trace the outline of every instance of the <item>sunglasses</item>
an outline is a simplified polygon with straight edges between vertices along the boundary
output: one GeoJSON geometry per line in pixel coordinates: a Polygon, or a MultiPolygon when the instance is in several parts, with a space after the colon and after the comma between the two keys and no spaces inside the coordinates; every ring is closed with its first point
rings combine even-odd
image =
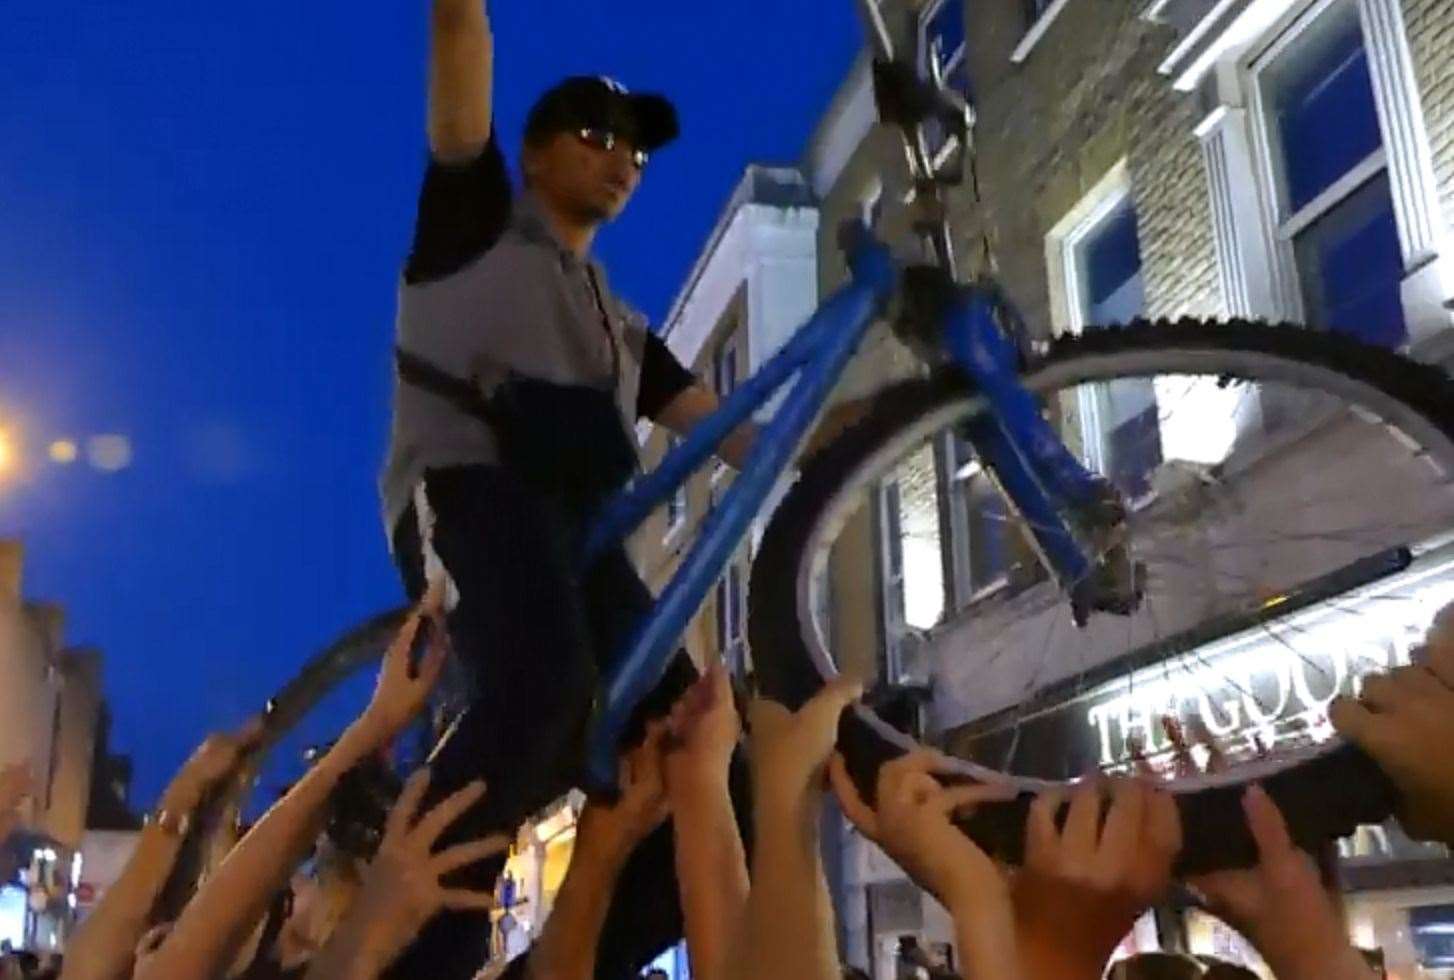
{"type": "MultiPolygon", "coordinates": [[[[605,152],[615,151],[617,144],[627,142],[614,131],[606,128],[582,127],[575,135],[580,142],[595,149],[605,152]]],[[[649,159],[649,155],[644,149],[632,148],[631,158],[633,166],[639,171],[644,169],[649,159]]]]}

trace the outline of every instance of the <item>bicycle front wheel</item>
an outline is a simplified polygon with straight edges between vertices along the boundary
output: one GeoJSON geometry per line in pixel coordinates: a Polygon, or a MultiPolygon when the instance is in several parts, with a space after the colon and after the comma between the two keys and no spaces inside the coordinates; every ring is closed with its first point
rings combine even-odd
{"type": "Polygon", "coordinates": [[[965,778],[1014,781],[1026,796],[975,817],[970,832],[1002,856],[1018,856],[1027,795],[1096,772],[1152,772],[1177,794],[1186,827],[1189,868],[1245,863],[1253,853],[1236,804],[1243,783],[1261,779],[1285,809],[1296,836],[1308,842],[1387,817],[1395,801],[1372,763],[1339,742],[1325,714],[1336,694],[1357,694],[1365,677],[1404,665],[1439,606],[1454,596],[1454,384],[1438,370],[1342,337],[1291,326],[1186,321],[1095,332],[1060,341],[1023,381],[1085,463],[1116,485],[1129,504],[1130,553],[1145,572],[1144,596],[1128,614],[1099,614],[1077,627],[1066,592],[1037,560],[1026,525],[964,438],[967,423],[988,411],[985,401],[956,373],[907,382],[881,392],[860,424],[810,462],[774,516],[754,566],[749,597],[749,639],[759,683],[768,695],[796,705],[842,669],[927,695],[922,713],[861,708],[847,718],[841,743],[866,793],[879,763],[926,740],[952,755],[965,778]]]}

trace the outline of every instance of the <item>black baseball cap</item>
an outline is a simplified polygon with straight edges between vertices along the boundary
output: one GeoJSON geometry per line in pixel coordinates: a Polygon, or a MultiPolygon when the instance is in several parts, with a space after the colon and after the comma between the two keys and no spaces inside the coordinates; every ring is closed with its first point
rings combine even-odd
{"type": "Polygon", "coordinates": [[[620,83],[606,77],[576,76],[567,79],[546,92],[529,112],[525,132],[527,141],[536,141],[561,132],[571,132],[584,128],[601,128],[613,130],[642,151],[654,152],[677,138],[680,132],[677,111],[670,101],[659,94],[632,94],[620,83]]]}

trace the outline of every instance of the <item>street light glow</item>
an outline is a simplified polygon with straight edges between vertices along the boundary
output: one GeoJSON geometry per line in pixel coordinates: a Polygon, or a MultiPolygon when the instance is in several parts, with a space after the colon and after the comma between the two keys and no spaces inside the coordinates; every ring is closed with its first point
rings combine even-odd
{"type": "Polygon", "coordinates": [[[49,448],[49,457],[55,464],[66,465],[76,462],[79,455],[79,449],[76,443],[69,439],[62,439],[52,442],[49,448]]]}
{"type": "Polygon", "coordinates": [[[8,430],[0,429],[0,477],[7,475],[15,468],[18,455],[12,435],[8,430]]]}

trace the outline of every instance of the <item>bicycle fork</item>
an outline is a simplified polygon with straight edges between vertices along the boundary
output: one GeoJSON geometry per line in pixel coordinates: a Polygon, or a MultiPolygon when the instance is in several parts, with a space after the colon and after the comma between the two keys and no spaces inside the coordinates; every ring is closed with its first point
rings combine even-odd
{"type": "Polygon", "coordinates": [[[943,313],[943,341],[954,362],[978,388],[990,408],[965,424],[965,434],[988,473],[1028,528],[1028,542],[1071,600],[1075,622],[1083,627],[1093,611],[1127,615],[1139,608],[1146,573],[1131,560],[1124,499],[1107,479],[1089,470],[1066,447],[1062,438],[1047,419],[1037,398],[1020,383],[1021,358],[1016,345],[998,323],[999,300],[986,290],[958,286],[943,313]]]}

